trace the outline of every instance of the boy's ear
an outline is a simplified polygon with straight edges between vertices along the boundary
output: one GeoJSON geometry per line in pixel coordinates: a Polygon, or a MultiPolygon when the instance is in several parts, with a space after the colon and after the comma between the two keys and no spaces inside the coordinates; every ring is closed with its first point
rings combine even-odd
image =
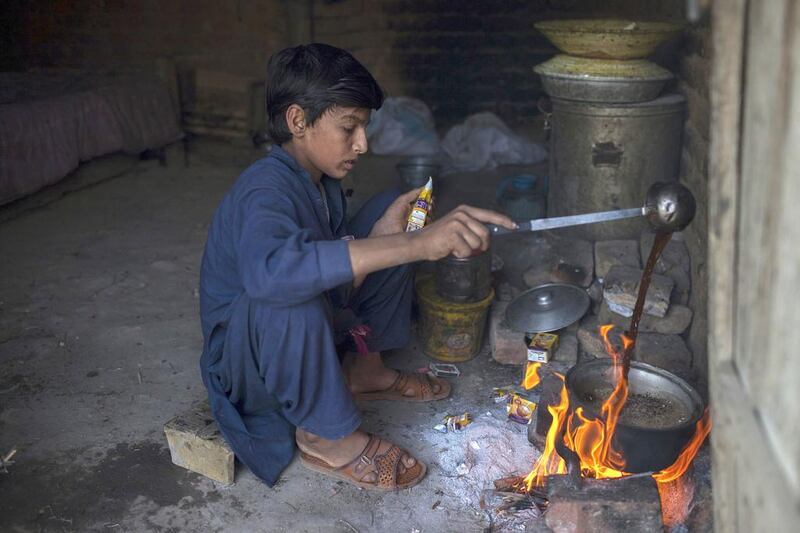
{"type": "Polygon", "coordinates": [[[287,125],[291,134],[295,137],[300,137],[304,136],[306,129],[306,119],[304,110],[298,104],[291,104],[286,111],[286,117],[287,125]]]}

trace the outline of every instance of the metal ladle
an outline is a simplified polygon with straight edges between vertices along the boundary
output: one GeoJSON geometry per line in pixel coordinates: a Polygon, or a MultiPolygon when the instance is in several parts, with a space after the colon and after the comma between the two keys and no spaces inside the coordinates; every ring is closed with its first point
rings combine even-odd
{"type": "Polygon", "coordinates": [[[683,230],[692,220],[696,211],[696,202],[691,192],[684,186],[677,182],[659,182],[652,185],[648,190],[643,207],[578,215],[537,219],[519,223],[517,230],[509,230],[501,226],[491,224],[487,225],[493,236],[522,231],[539,231],[616,220],[645,216],[653,228],[660,233],[668,233],[683,230]]]}

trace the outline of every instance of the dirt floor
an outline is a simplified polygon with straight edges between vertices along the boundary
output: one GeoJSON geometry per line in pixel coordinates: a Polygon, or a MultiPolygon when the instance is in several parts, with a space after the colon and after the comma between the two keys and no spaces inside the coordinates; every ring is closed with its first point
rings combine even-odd
{"type": "MultiPolygon", "coordinates": [[[[153,160],[128,164],[118,176],[53,200],[16,205],[0,209],[0,318],[0,456],[15,446],[18,451],[6,473],[0,471],[0,531],[480,531],[491,525],[489,516],[478,507],[480,492],[496,478],[529,470],[536,453],[526,440],[526,427],[506,421],[504,409],[489,398],[491,388],[519,382],[520,369],[499,366],[490,359],[486,343],[477,358],[460,366],[463,376],[453,379],[453,397],[432,404],[366,403],[365,426],[407,448],[429,465],[429,475],[419,486],[399,493],[383,494],[364,491],[308,471],[295,461],[271,489],[238,464],[235,484],[227,488],[171,464],[162,424],[205,395],[198,371],[201,337],[198,318],[198,270],[209,221],[217,203],[240,171],[264,152],[207,141],[194,142],[187,167],[180,150],[172,149],[166,167],[153,160]],[[464,432],[444,435],[432,430],[444,414],[470,411],[476,422],[464,432]]],[[[507,168],[481,174],[448,176],[438,181],[439,208],[444,211],[465,200],[491,208],[499,177],[528,169],[507,168]]],[[[396,181],[393,158],[366,157],[347,186],[356,188],[353,200],[357,205],[370,193],[396,181]]],[[[388,355],[388,364],[412,370],[428,363],[416,340],[406,350],[388,355]]]]}

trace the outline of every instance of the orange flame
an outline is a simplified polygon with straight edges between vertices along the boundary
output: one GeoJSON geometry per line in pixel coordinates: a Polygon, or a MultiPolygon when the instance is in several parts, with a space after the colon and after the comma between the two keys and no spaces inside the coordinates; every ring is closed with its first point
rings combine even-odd
{"type": "MultiPolygon", "coordinates": [[[[566,465],[564,461],[555,450],[555,441],[561,430],[569,404],[569,400],[566,387],[562,386],[560,397],[560,403],[556,406],[549,406],[547,407],[552,417],[552,421],[546,437],[545,446],[544,450],[531,471],[524,480],[528,492],[535,486],[543,486],[545,477],[552,474],[562,474],[567,472],[566,465]]],[[[556,373],[559,378],[563,380],[564,375],[556,373]]]]}
{"type": "MultiPolygon", "coordinates": [[[[553,417],[542,454],[524,481],[529,491],[535,486],[542,486],[547,475],[566,473],[566,465],[555,449],[555,440],[566,426],[564,433],[564,444],[576,453],[580,459],[581,474],[586,477],[602,478],[617,478],[625,476],[625,460],[621,453],[611,446],[621,412],[628,398],[628,379],[623,374],[623,356],[633,348],[633,340],[622,334],[622,348],[617,350],[609,338],[613,325],[606,325],[599,328],[606,349],[613,359],[616,385],[612,393],[603,403],[598,418],[589,418],[580,407],[569,413],[569,397],[565,385],[562,385],[560,403],[556,406],[548,406],[548,410],[553,417]]],[[[660,483],[667,483],[681,477],[690,464],[710,430],[710,422],[707,411],[698,423],[695,435],[672,466],[652,476],[660,483]]],[[[524,382],[527,389],[539,383],[538,369],[540,365],[528,365],[524,382]]],[[[563,381],[564,376],[557,374],[563,381]]]]}
{"type": "Polygon", "coordinates": [[[542,364],[539,362],[532,362],[528,361],[526,367],[525,376],[522,384],[526,390],[530,390],[536,386],[540,383],[540,378],[538,374],[538,370],[542,364]]]}
{"type": "MultiPolygon", "coordinates": [[[[602,405],[599,418],[591,420],[584,416],[583,409],[579,408],[570,418],[569,425],[570,429],[565,437],[566,444],[577,453],[581,461],[581,471],[584,476],[598,478],[617,478],[624,475],[625,460],[621,453],[612,449],[611,444],[621,411],[628,398],[628,380],[623,378],[621,368],[622,356],[611,343],[609,337],[613,325],[604,325],[599,329],[607,351],[614,361],[614,369],[617,382],[614,390],[602,405]],[[573,419],[576,415],[580,422],[579,426],[574,426],[573,419]]],[[[623,351],[632,348],[632,341],[623,335],[623,351]]]]}
{"type": "Polygon", "coordinates": [[[654,479],[660,483],[666,483],[674,480],[680,477],[688,468],[711,429],[711,422],[708,408],[706,409],[701,419],[697,422],[695,434],[692,439],[685,447],[675,462],[669,467],[653,475],[654,479]]]}

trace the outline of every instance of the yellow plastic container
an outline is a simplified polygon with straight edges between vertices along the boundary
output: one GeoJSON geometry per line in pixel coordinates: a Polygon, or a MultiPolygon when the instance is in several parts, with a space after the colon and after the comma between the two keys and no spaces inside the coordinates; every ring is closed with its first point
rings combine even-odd
{"type": "Polygon", "coordinates": [[[428,356],[444,362],[461,362],[470,360],[480,351],[488,310],[494,296],[494,291],[490,289],[489,295],[483,300],[472,303],[458,303],[445,300],[436,293],[433,276],[419,277],[416,283],[416,291],[420,308],[420,330],[423,346],[423,352],[428,356]]]}

